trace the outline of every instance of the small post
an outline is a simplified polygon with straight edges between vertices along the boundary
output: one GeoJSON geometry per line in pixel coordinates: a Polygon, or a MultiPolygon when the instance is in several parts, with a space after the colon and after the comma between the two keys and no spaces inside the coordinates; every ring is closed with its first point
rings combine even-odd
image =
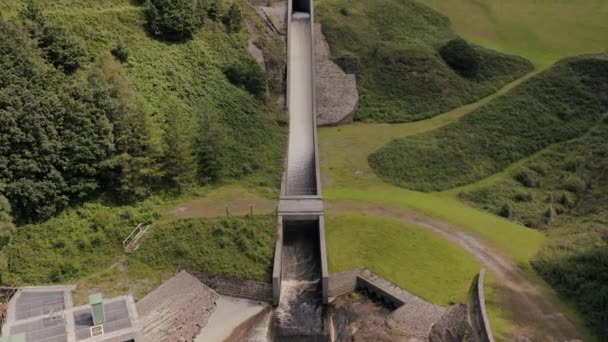
{"type": "Polygon", "coordinates": [[[253,206],[254,205],[250,204],[250,216],[253,216],[253,206]]]}
{"type": "Polygon", "coordinates": [[[229,215],[228,203],[226,203],[225,208],[227,218],[229,215]]]}

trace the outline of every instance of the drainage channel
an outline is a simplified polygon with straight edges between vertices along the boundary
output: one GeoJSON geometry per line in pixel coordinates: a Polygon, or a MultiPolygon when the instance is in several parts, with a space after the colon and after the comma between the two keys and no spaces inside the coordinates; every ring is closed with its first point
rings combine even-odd
{"type": "Polygon", "coordinates": [[[275,258],[273,274],[273,298],[276,308],[273,319],[273,340],[278,341],[328,341],[328,334],[326,312],[328,278],[325,241],[323,206],[321,194],[317,140],[314,80],[314,60],[313,56],[314,38],[313,24],[314,20],[312,0],[289,0],[287,18],[288,40],[287,101],[290,120],[289,131],[289,141],[286,170],[284,174],[278,213],[278,237],[275,250],[275,258]]]}

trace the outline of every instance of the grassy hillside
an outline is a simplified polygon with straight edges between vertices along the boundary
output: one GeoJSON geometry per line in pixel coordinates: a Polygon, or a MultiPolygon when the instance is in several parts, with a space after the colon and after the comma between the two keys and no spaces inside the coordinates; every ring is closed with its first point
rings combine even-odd
{"type": "MultiPolygon", "coordinates": [[[[268,276],[267,256],[272,247],[274,223],[264,218],[211,221],[189,221],[187,230],[179,223],[165,221],[167,206],[184,201],[198,216],[206,217],[211,208],[197,208],[199,197],[225,183],[233,183],[264,195],[264,203],[277,194],[282,170],[285,138],[284,113],[276,106],[273,94],[258,96],[232,84],[223,73],[227,67],[235,65],[255,65],[246,48],[250,36],[244,25],[256,31],[256,43],[263,48],[266,61],[282,63],[282,48],[266,34],[261,20],[244,0],[237,0],[242,12],[243,29],[228,30],[222,20],[206,18],[204,25],[189,39],[175,43],[154,38],[146,31],[145,9],[138,1],[120,0],[104,1],[82,0],[42,1],[42,15],[30,15],[26,21],[19,13],[26,1],[0,1],[0,49],[3,53],[0,83],[0,200],[4,194],[12,205],[21,189],[28,189],[36,203],[49,204],[37,218],[28,216],[28,206],[12,207],[12,213],[19,225],[11,238],[5,227],[5,207],[0,208],[1,230],[0,274],[2,284],[66,283],[87,276],[92,283],[99,272],[112,272],[117,260],[127,260],[153,277],[155,266],[171,272],[187,258],[193,267],[224,274],[263,280],[268,276]],[[122,252],[122,241],[136,225],[153,223],[162,217],[164,224],[158,227],[161,232],[174,231],[168,235],[151,235],[150,244],[166,252],[165,258],[146,256],[144,247],[141,258],[129,258],[122,252]],[[69,71],[51,63],[56,52],[77,52],[79,66],[69,71]],[[211,224],[226,228],[221,247],[207,235],[211,224]],[[253,225],[260,234],[238,240],[235,231],[246,230],[253,225]],[[41,42],[50,32],[57,35],[53,51],[41,42]],[[128,53],[125,61],[109,54],[119,46],[128,53]],[[126,198],[119,192],[133,184],[137,196],[126,198]],[[176,185],[175,179],[187,173],[194,178],[176,185]],[[185,249],[195,250],[191,243],[196,243],[197,250],[191,255],[181,254],[185,249]],[[177,251],[167,248],[164,239],[170,239],[177,251]],[[103,156],[97,140],[106,144],[103,156]],[[137,138],[146,141],[140,145],[130,143],[137,138]],[[199,165],[203,153],[208,164],[199,165]],[[78,182],[83,173],[89,183],[78,182]],[[91,162],[93,152],[101,155],[91,162]],[[116,178],[125,183],[112,183],[116,178]],[[213,168],[213,177],[206,172],[213,168]],[[95,118],[97,126],[89,125],[95,118]],[[186,239],[186,245],[176,243],[186,239]]],[[[220,1],[220,14],[225,13],[233,1],[220,1]]],[[[249,211],[250,201],[246,208],[234,208],[235,213],[249,211]]],[[[282,84],[269,84],[269,88],[279,90],[282,84]]],[[[222,196],[222,204],[233,200],[222,196]]]]}
{"type": "Polygon", "coordinates": [[[473,205],[488,211],[514,219],[530,227],[546,229],[549,238],[541,252],[534,260],[533,265],[540,275],[564,297],[573,299],[584,316],[589,326],[597,332],[599,337],[608,338],[608,306],[604,300],[608,294],[608,200],[606,192],[608,185],[608,122],[603,122],[583,137],[554,146],[534,157],[510,173],[511,178],[461,194],[461,198],[473,205]]]}
{"type": "Polygon", "coordinates": [[[415,294],[432,302],[443,305],[466,301],[468,289],[474,276],[479,270],[480,266],[469,254],[432,233],[418,227],[378,216],[350,213],[333,213],[327,217],[327,233],[328,256],[330,272],[337,272],[365,266],[415,294]]]}
{"type": "Polygon", "coordinates": [[[485,105],[456,122],[435,131],[408,138],[395,140],[368,157],[370,164],[382,179],[397,185],[415,190],[430,191],[443,190],[474,182],[501,170],[510,164],[534,153],[554,143],[562,142],[582,135],[600,120],[608,108],[608,97],[605,90],[608,83],[608,54],[599,54],[566,59],[490,103],[485,105]]]}
{"type": "Polygon", "coordinates": [[[486,0],[482,1],[470,0],[419,0],[450,18],[454,30],[465,38],[483,46],[503,52],[525,57],[541,68],[547,67],[562,58],[587,53],[604,52],[608,47],[608,2],[601,0],[576,0],[570,1],[486,0]]]}
{"type": "Polygon", "coordinates": [[[532,70],[532,65],[524,59],[499,53],[479,47],[473,47],[480,70],[469,77],[463,76],[449,66],[438,53],[441,47],[458,36],[451,30],[449,20],[433,10],[412,0],[401,1],[393,0],[367,1],[325,0],[318,3],[316,12],[334,57],[357,61],[359,66],[357,78],[361,99],[360,108],[354,117],[358,120],[390,122],[403,122],[424,119],[477,100],[493,93],[510,81],[532,70]]]}

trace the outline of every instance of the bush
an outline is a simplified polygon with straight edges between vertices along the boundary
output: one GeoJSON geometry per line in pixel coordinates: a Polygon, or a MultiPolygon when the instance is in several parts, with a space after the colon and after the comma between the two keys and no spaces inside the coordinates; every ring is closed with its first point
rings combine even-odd
{"type": "Polygon", "coordinates": [[[528,169],[523,169],[519,171],[514,175],[514,179],[524,186],[530,188],[534,187],[538,187],[540,185],[540,181],[536,174],[532,171],[528,169]]]}
{"type": "Polygon", "coordinates": [[[70,35],[63,28],[49,27],[45,27],[39,44],[46,56],[46,59],[54,66],[67,74],[70,74],[76,71],[85,61],[85,52],[80,42],[70,35]]]}
{"type": "Polygon", "coordinates": [[[334,61],[345,73],[350,74],[357,74],[359,69],[359,60],[357,56],[352,55],[348,54],[349,55],[344,55],[334,59],[334,61]]]}
{"type": "Polygon", "coordinates": [[[225,69],[224,73],[231,83],[248,91],[254,95],[261,97],[266,90],[267,79],[265,74],[261,67],[254,62],[248,62],[232,65],[225,69]]]}
{"type": "Polygon", "coordinates": [[[204,19],[204,7],[202,2],[195,0],[150,0],[147,4],[146,13],[148,29],[152,35],[173,41],[179,41],[190,38],[202,26],[204,19]]]}
{"type": "Polygon", "coordinates": [[[499,216],[506,218],[510,218],[513,214],[513,210],[510,204],[509,203],[505,203],[501,208],[498,213],[499,216]]]}
{"type": "Polygon", "coordinates": [[[128,62],[129,54],[128,50],[124,44],[121,40],[118,40],[115,47],[111,50],[112,55],[117,59],[123,64],[128,62]]]}
{"type": "Polygon", "coordinates": [[[228,32],[237,32],[241,29],[242,25],[242,16],[241,11],[237,3],[233,3],[230,7],[227,13],[223,16],[222,20],[228,32]]]}
{"type": "Polygon", "coordinates": [[[477,75],[480,65],[479,56],[475,49],[468,44],[464,39],[455,39],[448,42],[447,44],[440,48],[439,52],[443,60],[454,70],[465,77],[473,77],[477,75]]]}

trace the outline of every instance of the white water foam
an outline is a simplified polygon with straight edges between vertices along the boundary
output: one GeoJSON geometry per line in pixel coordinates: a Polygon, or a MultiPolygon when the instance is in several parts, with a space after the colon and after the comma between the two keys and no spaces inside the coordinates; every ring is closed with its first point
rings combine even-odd
{"type": "Polygon", "coordinates": [[[278,308],[275,310],[276,316],[281,323],[287,325],[291,322],[292,317],[291,313],[292,307],[292,303],[307,290],[316,287],[319,282],[319,279],[310,281],[296,280],[283,280],[281,286],[281,294],[278,308]]]}

